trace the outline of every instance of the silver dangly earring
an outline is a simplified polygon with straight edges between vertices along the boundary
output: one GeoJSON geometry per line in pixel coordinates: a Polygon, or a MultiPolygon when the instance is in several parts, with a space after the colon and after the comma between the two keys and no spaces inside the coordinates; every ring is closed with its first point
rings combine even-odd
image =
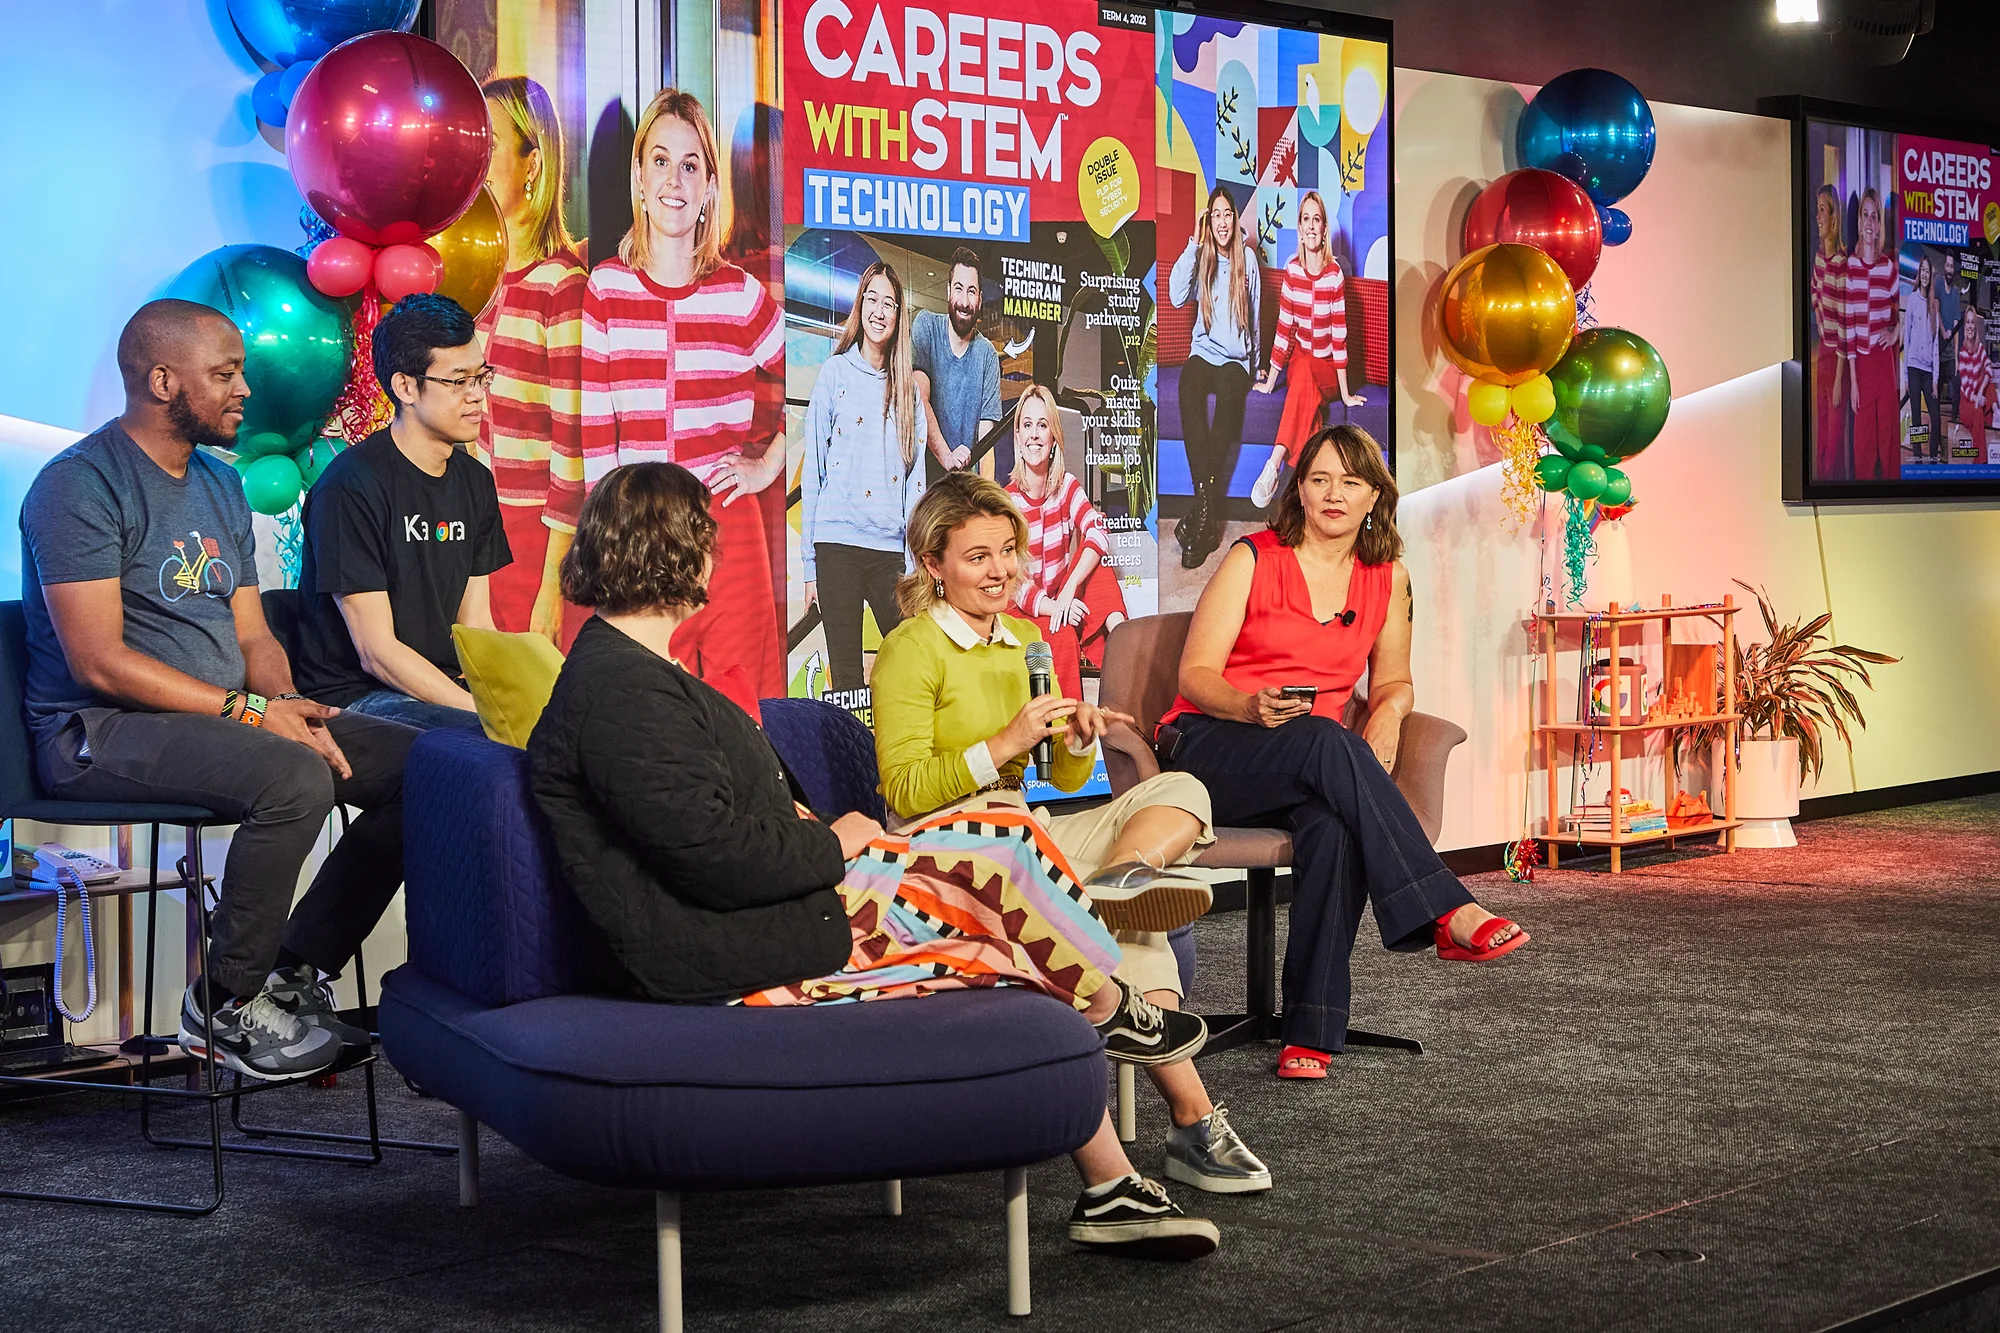
{"type": "Polygon", "coordinates": [[[1372,513],[1364,518],[1364,531],[1372,530],[1372,513]]]}
{"type": "Polygon", "coordinates": [[[934,580],[934,596],[940,599],[944,597],[945,591],[944,586],[940,580],[934,580]]]}

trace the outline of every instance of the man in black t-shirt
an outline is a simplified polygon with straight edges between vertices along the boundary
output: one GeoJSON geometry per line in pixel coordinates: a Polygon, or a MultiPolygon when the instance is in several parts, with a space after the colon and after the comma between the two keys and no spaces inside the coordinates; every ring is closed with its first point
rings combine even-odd
{"type": "Polygon", "coordinates": [[[511,562],[492,473],[461,447],[477,439],[492,377],[470,315],[451,298],[422,294],[404,298],[379,324],[373,334],[373,370],[397,410],[393,423],[333,460],[308,495],[300,589],[309,599],[301,630],[300,682],[311,697],[346,710],[423,727],[480,725],[461,677],[452,637],[453,623],[492,629],[487,576],[511,562]]]}

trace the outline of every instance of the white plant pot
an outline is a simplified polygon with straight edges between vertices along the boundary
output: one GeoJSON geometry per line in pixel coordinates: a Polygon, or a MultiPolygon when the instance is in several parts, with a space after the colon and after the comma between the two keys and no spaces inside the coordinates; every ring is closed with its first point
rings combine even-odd
{"type": "MultiPolygon", "coordinates": [[[[1791,847],[1797,844],[1789,821],[1799,813],[1800,768],[1797,739],[1788,737],[1781,739],[1746,739],[1740,742],[1735,806],[1737,818],[1743,822],[1736,833],[1736,846],[1759,848],[1791,847]]],[[[1720,780],[1725,757],[1718,742],[1710,770],[1717,776],[1711,796],[1711,808],[1722,811],[1720,780]]]]}

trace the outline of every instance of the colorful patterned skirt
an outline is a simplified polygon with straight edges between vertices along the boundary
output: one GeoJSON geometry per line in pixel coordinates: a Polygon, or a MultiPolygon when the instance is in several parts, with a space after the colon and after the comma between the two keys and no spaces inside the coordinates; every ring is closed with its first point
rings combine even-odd
{"type": "Polygon", "coordinates": [[[846,965],[834,974],[746,994],[737,1003],[769,1007],[913,997],[939,991],[1014,985],[1032,987],[1082,1011],[1121,960],[1117,941],[1097,917],[1076,875],[1048,833],[1025,811],[1001,808],[942,814],[876,840],[851,862],[838,889],[850,923],[854,947],[846,965]]]}

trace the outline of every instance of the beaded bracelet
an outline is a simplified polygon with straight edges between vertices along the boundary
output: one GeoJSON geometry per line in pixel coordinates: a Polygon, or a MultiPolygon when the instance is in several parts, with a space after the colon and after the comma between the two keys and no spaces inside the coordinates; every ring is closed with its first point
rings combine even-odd
{"type": "Polygon", "coordinates": [[[243,712],[239,720],[249,726],[261,728],[268,702],[264,696],[245,692],[243,712]]]}
{"type": "Polygon", "coordinates": [[[220,713],[222,718],[230,718],[241,695],[241,691],[234,689],[226,690],[224,703],[220,713]]]}

